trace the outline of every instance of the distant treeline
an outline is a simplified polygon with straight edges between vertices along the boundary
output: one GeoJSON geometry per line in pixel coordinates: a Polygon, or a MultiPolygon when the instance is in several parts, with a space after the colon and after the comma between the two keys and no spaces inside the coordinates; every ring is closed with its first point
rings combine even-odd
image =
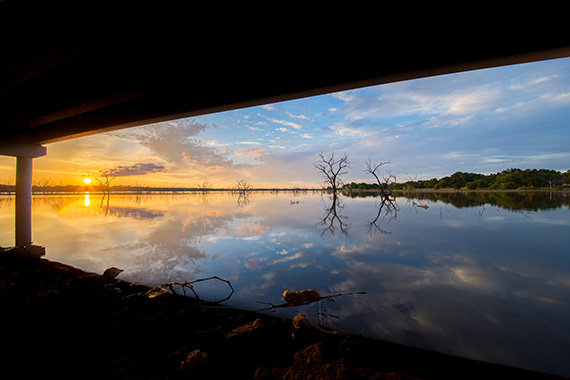
{"type": "MultiPolygon", "coordinates": [[[[159,187],[137,186],[130,186],[118,185],[108,187],[112,193],[133,193],[184,192],[196,192],[198,193],[211,192],[238,191],[234,188],[210,188],[188,187],[159,187]]],[[[62,185],[48,184],[46,185],[32,185],[32,192],[36,194],[51,194],[82,193],[87,192],[98,193],[108,191],[106,187],[102,187],[97,185],[62,185]]],[[[294,188],[252,188],[247,191],[271,191],[275,192],[282,191],[315,191],[320,189],[292,187],[294,188]]],[[[0,184],[0,193],[15,193],[15,185],[8,185],[0,184]]]]}
{"type": "MultiPolygon", "coordinates": [[[[570,184],[570,171],[563,172],[545,169],[529,169],[523,170],[516,168],[511,168],[498,173],[486,175],[476,173],[462,172],[458,172],[440,179],[434,178],[427,180],[413,180],[395,184],[395,190],[402,190],[425,189],[460,189],[464,188],[470,190],[486,189],[493,190],[508,190],[521,189],[519,190],[542,188],[554,188],[561,189],[570,184]]],[[[378,190],[378,184],[362,183],[351,182],[344,185],[343,189],[360,190],[378,190]]]]}
{"type": "MultiPolygon", "coordinates": [[[[481,189],[496,190],[520,190],[545,188],[560,189],[570,189],[570,170],[563,172],[546,169],[525,169],[511,168],[494,174],[485,175],[476,173],[464,172],[458,172],[440,179],[434,178],[427,180],[412,180],[404,182],[393,183],[389,186],[394,186],[394,190],[438,189],[458,189],[477,190],[481,189]]],[[[110,186],[111,192],[196,192],[219,191],[235,191],[235,188],[222,188],[218,189],[195,187],[158,187],[136,186],[119,186],[110,186]]],[[[94,185],[56,185],[49,181],[44,180],[45,184],[37,184],[32,187],[32,192],[45,194],[62,193],[93,192],[105,191],[100,186],[94,185]]],[[[379,190],[378,183],[352,182],[344,184],[342,189],[351,191],[366,190],[379,190]]],[[[294,188],[253,188],[247,189],[253,191],[313,191],[318,189],[298,187],[294,188]]],[[[15,192],[15,186],[0,184],[0,193],[11,193],[15,192]]]]}

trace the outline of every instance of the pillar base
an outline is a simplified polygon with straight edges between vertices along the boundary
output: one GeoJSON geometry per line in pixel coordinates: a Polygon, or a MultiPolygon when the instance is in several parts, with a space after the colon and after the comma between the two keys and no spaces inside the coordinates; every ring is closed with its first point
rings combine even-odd
{"type": "Polygon", "coordinates": [[[27,245],[19,248],[23,249],[27,253],[33,256],[38,258],[46,255],[46,248],[42,246],[36,245],[27,245]]]}

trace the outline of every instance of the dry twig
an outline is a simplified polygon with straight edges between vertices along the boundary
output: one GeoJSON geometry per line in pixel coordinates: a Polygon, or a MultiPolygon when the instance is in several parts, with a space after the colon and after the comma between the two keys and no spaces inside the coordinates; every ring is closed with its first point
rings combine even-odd
{"type": "Polygon", "coordinates": [[[229,299],[230,299],[234,292],[235,291],[229,280],[223,279],[217,276],[212,276],[207,278],[199,279],[193,281],[175,282],[171,282],[160,285],[152,289],[145,294],[150,294],[160,288],[168,288],[172,294],[179,294],[175,291],[182,289],[184,295],[186,295],[186,290],[188,289],[192,292],[194,296],[198,301],[202,301],[197,293],[194,288],[193,284],[205,281],[212,280],[218,280],[223,282],[227,284],[231,290],[230,294],[226,297],[220,300],[214,301],[216,303],[220,303],[229,299]],[[176,290],[175,287],[179,287],[176,290]]]}

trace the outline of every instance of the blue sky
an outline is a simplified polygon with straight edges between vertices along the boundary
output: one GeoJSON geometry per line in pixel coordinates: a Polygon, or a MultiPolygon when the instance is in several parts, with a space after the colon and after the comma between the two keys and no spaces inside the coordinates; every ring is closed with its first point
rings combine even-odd
{"type": "MultiPolygon", "coordinates": [[[[493,173],[512,167],[524,168],[545,168],[566,171],[570,168],[570,58],[567,58],[421,79],[359,89],[140,127],[48,145],[48,157],[35,160],[35,179],[50,178],[63,183],[106,172],[117,176],[116,184],[193,185],[207,181],[218,187],[232,185],[239,179],[246,179],[254,186],[319,186],[323,181],[312,165],[321,153],[347,154],[352,166],[344,181],[371,181],[362,170],[366,160],[392,162],[386,168],[397,174],[398,180],[440,178],[458,171],[493,173]]],[[[8,157],[0,159],[0,180],[7,183],[13,176],[13,164],[8,157]]]]}
{"type": "Polygon", "coordinates": [[[313,162],[319,152],[346,153],[353,165],[347,180],[367,180],[362,171],[364,163],[369,157],[376,162],[391,160],[390,168],[402,181],[408,177],[424,179],[449,175],[456,171],[491,173],[512,167],[566,170],[570,169],[570,59],[557,60],[476,71],[377,86],[203,117],[197,120],[218,127],[205,130],[203,134],[206,144],[229,149],[243,155],[235,158],[236,162],[274,163],[270,169],[287,173],[292,179],[297,170],[302,169],[306,179],[314,177],[314,170],[305,162],[313,162]]]}

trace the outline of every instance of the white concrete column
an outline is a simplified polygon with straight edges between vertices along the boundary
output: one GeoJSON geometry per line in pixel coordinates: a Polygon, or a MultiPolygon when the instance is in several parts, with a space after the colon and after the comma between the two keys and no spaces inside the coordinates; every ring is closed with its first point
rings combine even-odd
{"type": "Polygon", "coordinates": [[[39,157],[46,155],[47,151],[42,145],[14,143],[0,143],[0,155],[16,156],[16,196],[15,219],[15,245],[18,247],[30,247],[33,251],[32,242],[32,185],[33,159],[39,157]]]}
{"type": "Polygon", "coordinates": [[[18,156],[16,164],[16,187],[15,222],[15,240],[16,246],[26,246],[32,244],[32,214],[31,210],[32,200],[32,184],[33,162],[33,158],[29,157],[18,156]]]}

